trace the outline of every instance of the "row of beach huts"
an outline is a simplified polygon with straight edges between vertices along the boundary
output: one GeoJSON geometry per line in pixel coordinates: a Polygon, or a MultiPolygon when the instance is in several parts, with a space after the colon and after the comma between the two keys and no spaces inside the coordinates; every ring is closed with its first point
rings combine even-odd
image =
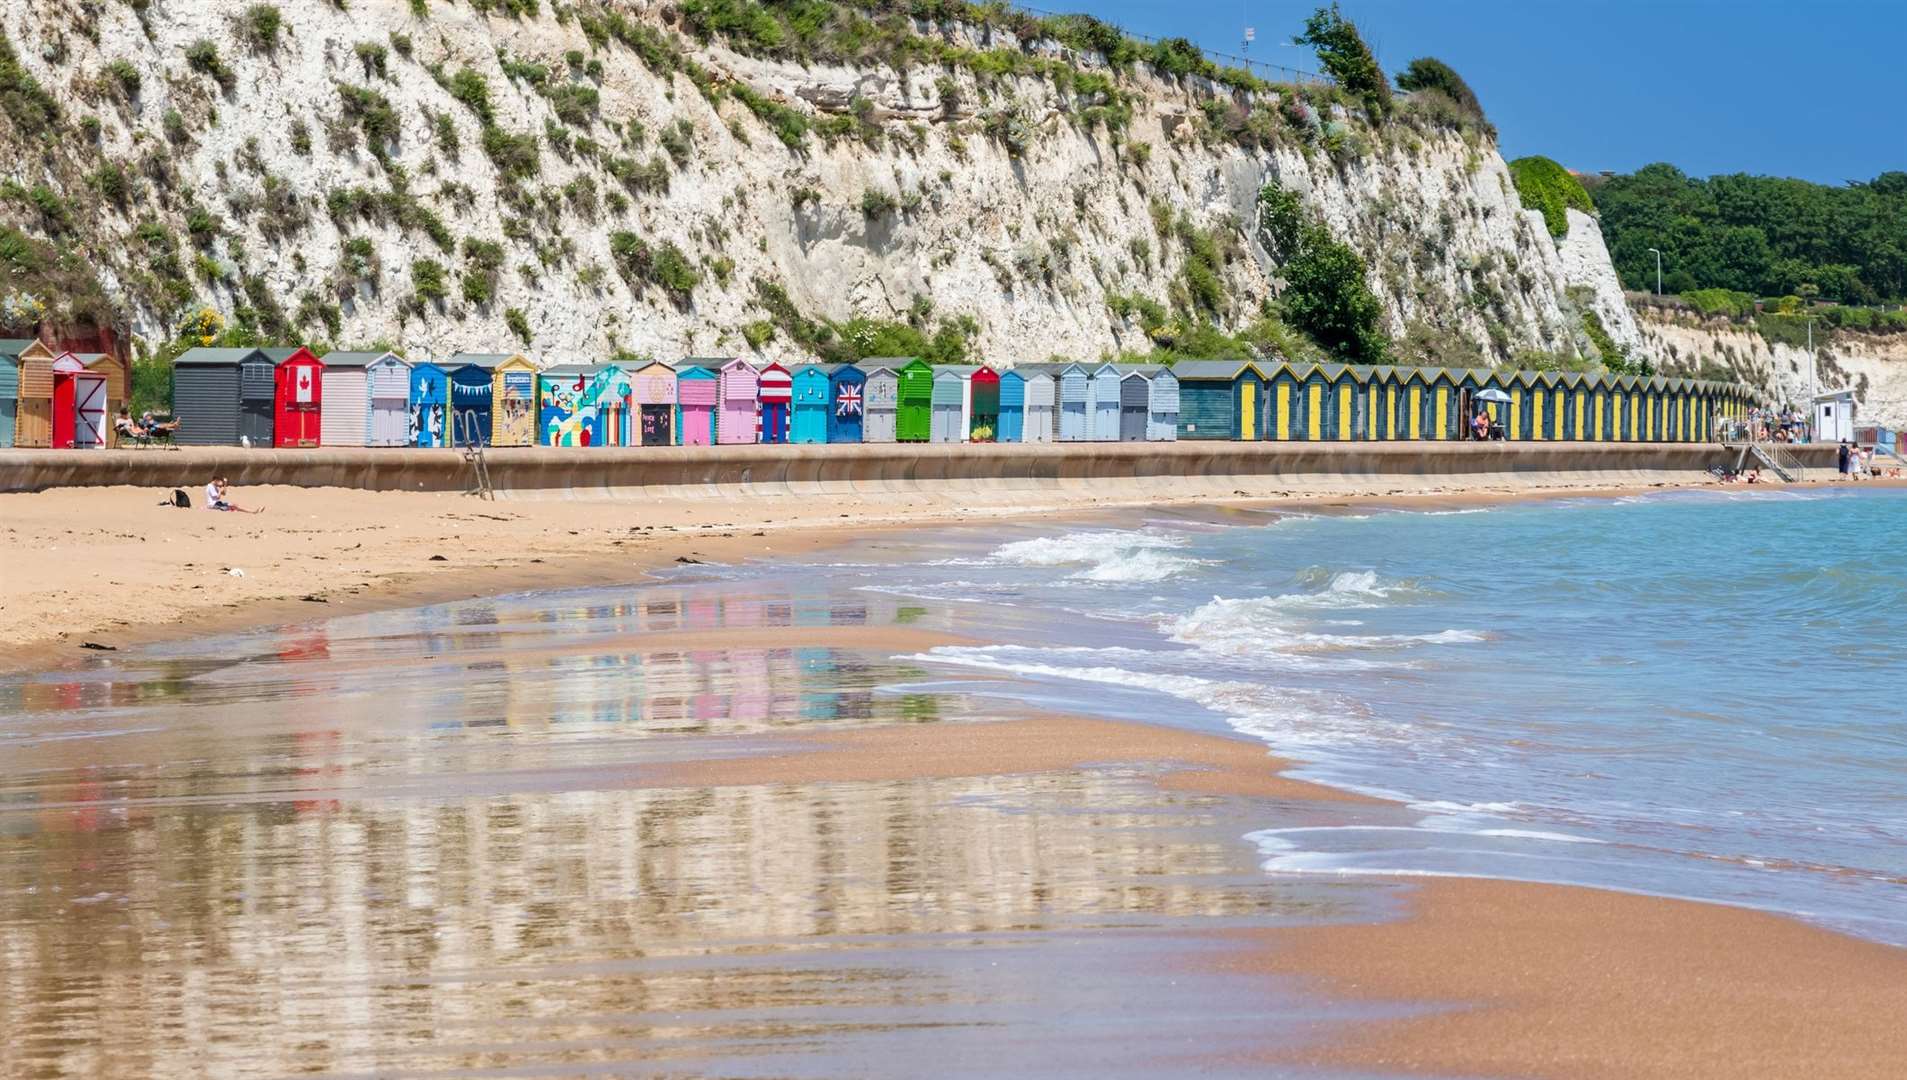
{"type": "MultiPolygon", "coordinates": [[[[458,354],[436,361],[408,359],[391,352],[333,352],[321,357],[303,348],[195,348],[176,358],[172,400],[179,444],[294,447],[451,446],[478,439],[491,446],[611,446],[895,442],[1043,442],[1217,440],[1430,440],[1467,438],[1479,410],[1510,440],[1691,441],[1707,438],[1718,417],[1742,415],[1753,402],[1747,387],[1695,380],[1587,374],[1241,361],[1183,361],[1173,366],[1103,363],[934,366],[914,357],[791,366],[729,358],[540,367],[520,353],[458,354]]],[[[83,447],[110,445],[128,381],[124,364],[109,355],[58,353],[38,341],[0,341],[0,446],[83,447]]]]}

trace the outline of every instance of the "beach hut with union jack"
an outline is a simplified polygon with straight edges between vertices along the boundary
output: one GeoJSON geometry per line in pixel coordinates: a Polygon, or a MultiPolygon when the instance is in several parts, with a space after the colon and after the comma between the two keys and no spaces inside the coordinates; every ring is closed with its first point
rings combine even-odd
{"type": "Polygon", "coordinates": [[[863,441],[866,419],[866,387],[867,375],[855,364],[838,365],[830,374],[829,387],[831,402],[827,418],[827,441],[831,443],[857,443],[863,441]]]}

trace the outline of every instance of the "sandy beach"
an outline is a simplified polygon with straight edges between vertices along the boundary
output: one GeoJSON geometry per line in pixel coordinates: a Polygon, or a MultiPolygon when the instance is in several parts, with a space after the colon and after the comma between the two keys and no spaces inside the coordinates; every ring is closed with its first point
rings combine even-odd
{"type": "MultiPolygon", "coordinates": [[[[236,867],[313,861],[393,882],[409,852],[400,839],[340,849],[339,827],[391,836],[404,798],[473,800],[465,813],[538,817],[544,793],[567,793],[565,810],[527,834],[538,843],[641,852],[643,881],[672,880],[683,895],[606,905],[602,874],[497,865],[459,887],[547,893],[538,927],[622,917],[657,956],[742,956],[789,980],[820,956],[928,949],[882,995],[933,1000],[939,941],[1007,935],[1034,954],[1015,971],[1026,1024],[1048,1027],[1029,1069],[1116,1054],[1105,1075],[1255,1075],[1286,1067],[1463,1077],[1892,1077],[1907,1054],[1907,953],[1766,914],[1652,897],[1488,881],[1271,881],[1240,834],[1249,827],[1381,819],[1396,807],[1282,775],[1288,766],[1248,739],[1069,716],[893,713],[876,698],[854,724],[810,734],[776,726],[796,698],[762,696],[739,731],[703,730],[661,759],[637,743],[576,756],[538,709],[576,675],[571,649],[488,629],[484,649],[508,651],[505,686],[530,685],[503,715],[517,742],[445,756],[385,730],[416,711],[401,698],[336,696],[322,735],[216,710],[183,752],[172,734],[132,735],[114,746],[124,763],[48,746],[20,752],[23,775],[122,775],[135,793],[129,820],[157,825],[180,807],[275,805],[325,831],[221,840],[205,858],[236,867]],[[1157,990],[1162,1039],[1139,1027],[1111,1037],[1051,1001],[1089,954],[1092,977],[1142,980],[1169,964],[1173,988],[1157,990]],[[144,764],[188,753],[213,761],[220,776],[310,775],[310,781],[178,785],[144,764]],[[424,757],[393,773],[361,771],[331,749],[360,739],[424,757]],[[1209,1031],[1215,1003],[1282,1020],[1209,1031]],[[771,887],[827,899],[814,914],[774,911],[771,887]],[[717,839],[722,822],[750,822],[745,835],[717,839]],[[780,864],[813,847],[814,866],[780,864]]],[[[1034,504],[953,496],[702,502],[475,501],[454,496],[267,488],[238,494],[269,509],[257,516],[160,509],[153,491],[108,489],[0,496],[9,556],[0,595],[0,660],[22,669],[75,662],[82,640],[133,650],[141,642],[584,583],[635,582],[658,566],[792,556],[921,525],[1063,515],[1073,521],[1123,504],[1086,495],[1034,504]]],[[[457,1028],[360,1038],[355,1049],[280,1049],[253,1060],[214,1054],[232,1073],[412,1071],[670,1060],[690,1073],[726,1073],[745,1056],[723,1019],[624,1039],[603,1025],[630,1009],[726,1017],[761,1001],[712,989],[725,975],[606,975],[583,945],[533,955],[485,944],[485,912],[439,901],[437,933],[471,974],[471,987],[406,986],[393,970],[371,1002],[482,1022],[496,1003],[471,996],[488,984],[517,985],[534,958],[540,1006],[577,1017],[537,1037],[580,1040],[576,1053],[527,1057],[457,1028]]],[[[188,1075],[205,1064],[203,1035],[179,1031],[165,987],[141,980],[78,1010],[58,978],[40,985],[33,965],[98,932],[106,907],[51,914],[28,904],[2,919],[17,956],[0,1029],[84,1039],[96,1006],[123,1018],[95,1075],[188,1075]]],[[[937,626],[693,628],[664,619],[627,622],[589,640],[590,656],[627,656],[658,671],[702,664],[723,695],[753,694],[744,669],[772,696],[801,648],[880,664],[963,638],[937,626]]],[[[304,995],[357,971],[335,926],[298,946],[263,992],[285,1041],[320,1040],[338,1021],[304,995]]],[[[376,678],[402,688],[459,651],[454,636],[427,656],[366,656],[301,646],[296,694],[326,694],[376,678]]],[[[877,1030],[899,1038],[859,981],[809,973],[816,1032],[877,1030]]],[[[220,931],[244,951],[307,926],[290,890],[220,931]]],[[[31,804],[45,825],[116,809],[118,798],[77,781],[36,790],[31,804]]],[[[1425,492],[1409,505],[1459,507],[1608,489],[1425,492]]],[[[1278,504],[1258,492],[1239,501],[1329,510],[1386,503],[1397,495],[1350,489],[1278,504]]],[[[408,924],[370,895],[331,901],[394,943],[408,924]]],[[[88,840],[49,879],[143,858],[88,840]]],[[[914,1044],[876,1041],[843,1067],[876,1074],[908,1060],[914,1044]]],[[[210,911],[229,871],[204,871],[193,856],[176,883],[210,911]]],[[[134,906],[174,904],[136,873],[104,892],[134,906]]],[[[469,861],[519,857],[459,825],[437,843],[470,843],[469,861]]],[[[677,690],[641,705],[660,724],[689,714],[677,690]]],[[[24,1044],[0,1055],[0,1073],[47,1064],[24,1044]]],[[[245,986],[257,970],[215,963],[212,979],[245,986]]],[[[111,945],[107,967],[138,962],[111,945]]],[[[949,1003],[950,1023],[982,1015],[949,1003]]]]}

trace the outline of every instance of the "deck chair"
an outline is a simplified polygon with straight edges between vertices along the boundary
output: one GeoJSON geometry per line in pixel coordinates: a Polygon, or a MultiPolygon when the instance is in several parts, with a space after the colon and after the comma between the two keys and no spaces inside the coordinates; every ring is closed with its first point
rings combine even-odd
{"type": "Polygon", "coordinates": [[[141,447],[149,447],[153,445],[153,439],[151,435],[141,430],[129,418],[117,418],[113,424],[118,444],[122,446],[129,445],[141,447]]]}

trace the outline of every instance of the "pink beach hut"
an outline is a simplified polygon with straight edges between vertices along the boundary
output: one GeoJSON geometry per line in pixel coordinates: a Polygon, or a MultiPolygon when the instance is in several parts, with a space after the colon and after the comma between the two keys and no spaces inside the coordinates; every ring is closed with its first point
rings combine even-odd
{"type": "Polygon", "coordinates": [[[679,444],[686,446],[705,446],[713,444],[719,400],[719,378],[716,370],[696,363],[689,363],[679,369],[677,391],[679,414],[679,444]]]}
{"type": "Polygon", "coordinates": [[[759,385],[759,374],[745,359],[735,358],[721,365],[718,376],[720,402],[716,419],[716,437],[719,444],[751,444],[757,441],[757,416],[759,385]]]}

